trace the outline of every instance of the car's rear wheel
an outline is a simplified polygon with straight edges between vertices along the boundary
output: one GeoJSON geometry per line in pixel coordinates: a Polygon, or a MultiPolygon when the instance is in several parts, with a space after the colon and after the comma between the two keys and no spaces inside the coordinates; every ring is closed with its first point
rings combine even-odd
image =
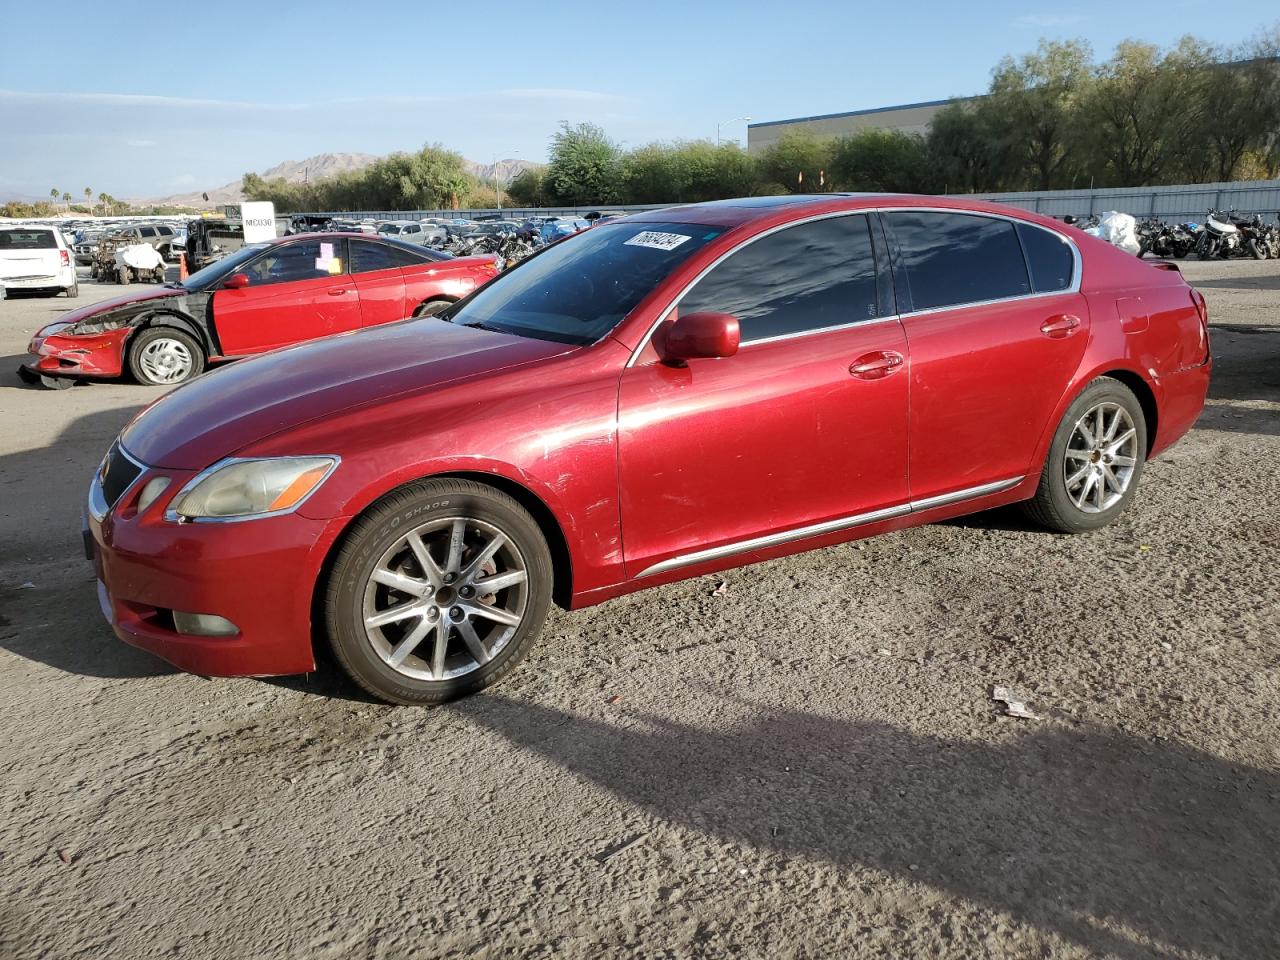
{"type": "Polygon", "coordinates": [[[526,655],[540,631],[550,603],[553,569],[547,544],[534,520],[513,498],[488,486],[464,480],[435,480],[416,483],[390,495],[357,522],[337,556],[330,575],[325,603],[329,637],[336,657],[353,680],[371,694],[390,703],[414,705],[440,703],[481,689],[501,679],[526,655]]]}
{"type": "Polygon", "coordinates": [[[78,298],[79,295],[78,282],[74,282],[71,286],[64,288],[64,293],[67,298],[78,298]]]}
{"type": "Polygon", "coordinates": [[[134,337],[129,349],[128,358],[130,372],[141,383],[153,385],[176,385],[197,376],[203,370],[205,358],[202,350],[193,338],[184,332],[166,327],[154,327],[143,331],[134,337]]]}
{"type": "Polygon", "coordinates": [[[452,301],[441,299],[437,299],[427,301],[420,305],[413,313],[413,317],[423,317],[432,316],[446,309],[452,305],[452,301]]]}
{"type": "Polygon", "coordinates": [[[116,275],[117,283],[122,284],[129,284],[132,280],[132,273],[130,268],[126,266],[120,266],[117,270],[116,275]]]}
{"type": "Polygon", "coordinates": [[[1132,390],[1113,378],[1101,377],[1090,384],[1072,404],[1055,432],[1035,497],[1023,506],[1029,516],[1040,524],[1060,532],[1077,533],[1097,529],[1114,521],[1133,499],[1144,463],[1147,446],[1147,427],[1142,408],[1132,390]]]}

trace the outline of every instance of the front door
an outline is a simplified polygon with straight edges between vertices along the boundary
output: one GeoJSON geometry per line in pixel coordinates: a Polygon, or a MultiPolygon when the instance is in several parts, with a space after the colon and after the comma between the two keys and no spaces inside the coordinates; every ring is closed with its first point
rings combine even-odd
{"type": "Polygon", "coordinates": [[[240,270],[249,277],[249,286],[237,289],[220,289],[213,296],[213,321],[223,356],[255,354],[286,345],[361,328],[361,315],[357,289],[346,269],[345,238],[323,239],[314,237],[271,246],[240,270]]]}
{"type": "Polygon", "coordinates": [[[665,365],[650,345],[621,379],[619,407],[619,485],[625,557],[629,576],[691,563],[708,551],[749,552],[757,538],[845,520],[907,501],[907,351],[903,330],[878,293],[876,262],[866,215],[856,214],[799,224],[752,241],[716,266],[680,300],[680,312],[726,312],[739,318],[743,345],[733,358],[691,360],[684,368],[665,365]]]}

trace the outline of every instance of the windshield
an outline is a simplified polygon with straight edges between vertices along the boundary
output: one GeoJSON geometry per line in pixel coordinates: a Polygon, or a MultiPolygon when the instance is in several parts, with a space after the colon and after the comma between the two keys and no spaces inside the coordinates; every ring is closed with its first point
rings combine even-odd
{"type": "Polygon", "coordinates": [[[216,283],[235,271],[237,267],[254,257],[267,247],[268,243],[258,243],[244,246],[240,249],[192,274],[178,285],[188,290],[195,291],[203,290],[216,283]]]}
{"type": "Polygon", "coordinates": [[[593,343],[614,328],[636,305],[689,256],[721,234],[725,228],[679,223],[621,223],[603,229],[587,231],[555,244],[498,277],[442,317],[458,324],[478,326],[529,337],[582,345],[593,343]]]}

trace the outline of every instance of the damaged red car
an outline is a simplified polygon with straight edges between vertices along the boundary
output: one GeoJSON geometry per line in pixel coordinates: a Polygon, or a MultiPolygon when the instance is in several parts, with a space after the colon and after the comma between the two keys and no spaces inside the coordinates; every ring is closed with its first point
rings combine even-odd
{"type": "Polygon", "coordinates": [[[176,385],[200,374],[208,365],[297,343],[434,312],[462,298],[499,272],[495,258],[488,256],[458,258],[400,241],[356,235],[329,233],[290,237],[247,246],[176,284],[103,301],[72,312],[35,333],[21,368],[24,379],[56,388],[70,386],[78,379],[115,379],[127,373],[143,384],[176,385]]]}
{"type": "MultiPolygon", "coordinates": [[[[86,543],[96,565],[102,609],[119,637],[200,675],[261,675],[312,671],[316,644],[327,645],[358,684],[392,703],[435,703],[497,682],[529,651],[553,602],[573,609],[684,578],[1017,502],[1044,527],[1068,533],[1100,529],[1133,504],[1145,463],[1191,429],[1204,404],[1211,368],[1205,301],[1170,264],[1154,266],[1049,218],[986,203],[913,196],[824,194],[725,201],[652,211],[598,226],[546,247],[438,315],[306,344],[229,366],[171,392],[139,414],[112,445],[90,487],[86,543]]],[[[761,595],[761,605],[800,602],[761,595]]]]}

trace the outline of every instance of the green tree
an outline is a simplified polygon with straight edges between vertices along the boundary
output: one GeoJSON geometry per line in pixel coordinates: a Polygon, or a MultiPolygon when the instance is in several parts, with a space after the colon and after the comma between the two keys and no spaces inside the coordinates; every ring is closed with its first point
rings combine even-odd
{"type": "Polygon", "coordinates": [[[572,126],[565,121],[551,139],[549,162],[544,178],[544,187],[549,196],[558,203],[576,205],[613,203],[619,195],[619,148],[597,124],[583,123],[572,126]]]}
{"type": "Polygon", "coordinates": [[[1085,101],[1083,119],[1092,135],[1093,156],[1107,168],[1112,182],[1129,187],[1160,183],[1164,174],[1178,162],[1180,152],[1192,148],[1192,137],[1203,122],[1201,98],[1192,95],[1209,65],[1200,49],[1187,41],[1163,57],[1154,45],[1126,40],[1118,45],[1112,58],[1098,69],[1097,79],[1085,101]]]}
{"type": "Polygon", "coordinates": [[[1079,103],[1092,84],[1092,49],[1083,41],[1041,42],[1037,51],[1016,61],[1006,56],[994,71],[989,96],[977,107],[988,127],[998,130],[1002,156],[1011,166],[1004,179],[1044,191],[1067,184],[1073,167],[1080,159],[1079,103]]]}
{"type": "Polygon", "coordinates": [[[927,148],[924,138],[916,134],[880,129],[867,129],[835,142],[830,163],[831,180],[842,189],[862,191],[917,192],[924,188],[926,174],[927,148]]]}
{"type": "Polygon", "coordinates": [[[545,206],[548,202],[544,192],[543,175],[543,167],[523,169],[508,185],[506,192],[512,203],[517,206],[534,207],[545,206]]]}
{"type": "Polygon", "coordinates": [[[767,181],[782,185],[791,193],[813,192],[820,189],[820,180],[825,180],[831,165],[833,141],[821,139],[805,130],[787,132],[777,141],[766,148],[760,159],[760,174],[767,181]]]}

